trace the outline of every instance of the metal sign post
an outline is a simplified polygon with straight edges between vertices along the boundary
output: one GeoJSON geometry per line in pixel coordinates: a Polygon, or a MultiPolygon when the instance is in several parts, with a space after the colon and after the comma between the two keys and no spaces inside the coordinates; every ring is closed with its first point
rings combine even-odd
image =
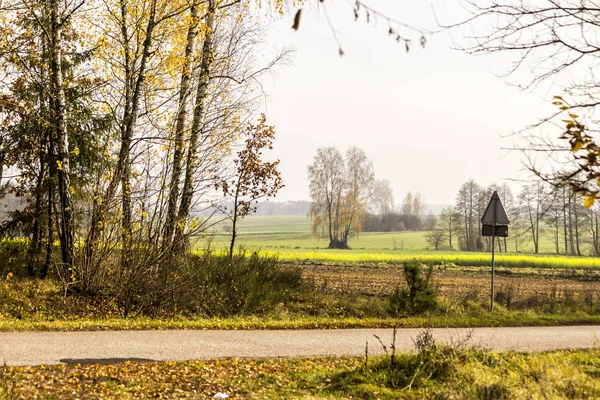
{"type": "MultiPolygon", "coordinates": [[[[493,221],[494,231],[492,235],[492,260],[491,283],[491,295],[490,302],[491,300],[490,311],[493,312],[494,310],[494,293],[495,271],[495,230],[497,219],[496,211],[497,207],[499,200],[493,202],[493,221]]],[[[497,195],[496,191],[493,193],[497,195]]]]}
{"type": "Polygon", "coordinates": [[[491,283],[491,291],[490,308],[493,313],[494,307],[494,294],[495,272],[495,241],[496,237],[508,237],[508,228],[507,226],[510,222],[499,197],[498,193],[495,190],[481,220],[482,226],[482,236],[492,236],[492,260],[491,283]]]}
{"type": "Polygon", "coordinates": [[[495,271],[495,236],[492,236],[492,262],[491,283],[491,298],[490,300],[491,302],[490,309],[492,313],[494,310],[494,291],[495,271]]]}

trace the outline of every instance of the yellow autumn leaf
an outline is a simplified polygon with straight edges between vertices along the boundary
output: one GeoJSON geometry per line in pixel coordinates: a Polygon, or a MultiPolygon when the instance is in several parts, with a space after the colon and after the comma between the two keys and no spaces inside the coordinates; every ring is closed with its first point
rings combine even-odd
{"type": "Polygon", "coordinates": [[[576,152],[580,150],[583,146],[583,142],[582,142],[578,140],[572,144],[572,152],[576,152]]]}
{"type": "Polygon", "coordinates": [[[555,95],[554,98],[555,99],[559,100],[563,100],[563,98],[559,95],[555,95]]]}
{"type": "Polygon", "coordinates": [[[591,207],[595,202],[595,200],[596,200],[594,195],[590,195],[586,197],[584,201],[584,207],[587,208],[591,207]]]}
{"type": "Polygon", "coordinates": [[[570,117],[574,119],[576,119],[580,117],[576,114],[569,114],[570,117]]]}

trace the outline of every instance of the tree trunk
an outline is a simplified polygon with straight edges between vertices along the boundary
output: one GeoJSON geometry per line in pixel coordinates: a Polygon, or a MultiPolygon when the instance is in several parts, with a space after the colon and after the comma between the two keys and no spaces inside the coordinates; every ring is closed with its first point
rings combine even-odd
{"type": "Polygon", "coordinates": [[[166,246],[171,246],[177,218],[177,204],[179,200],[179,193],[182,170],[182,162],[184,151],[184,143],[185,129],[188,111],[187,103],[190,96],[190,90],[192,67],[194,56],[196,38],[198,34],[198,12],[197,5],[195,1],[190,10],[191,20],[187,36],[187,40],[180,84],[180,92],[178,110],[176,121],[173,156],[172,173],[169,188],[168,206],[163,239],[166,246]]]}
{"type": "Polygon", "coordinates": [[[598,256],[597,230],[596,229],[596,214],[593,210],[589,210],[589,230],[591,235],[592,253],[590,253],[594,256],[598,256]]]}
{"type": "Polygon", "coordinates": [[[97,248],[100,236],[103,230],[105,215],[111,201],[115,195],[120,181],[122,186],[122,234],[123,244],[122,263],[125,268],[129,265],[130,258],[132,227],[131,210],[131,193],[130,180],[131,176],[130,155],[130,150],[134,129],[137,122],[140,98],[146,75],[146,68],[148,59],[151,55],[151,49],[154,29],[156,25],[156,0],[151,1],[150,12],[144,40],[140,65],[137,69],[133,69],[129,46],[129,33],[127,27],[127,8],[125,2],[121,0],[121,14],[122,22],[121,31],[124,47],[125,89],[125,100],[123,118],[121,125],[121,142],[117,164],[109,185],[103,197],[104,201],[99,201],[93,209],[90,227],[87,236],[84,252],[87,264],[92,262],[97,248]],[[134,72],[138,75],[133,77],[134,72]]]}
{"type": "Polygon", "coordinates": [[[539,202],[542,200],[538,197],[536,200],[535,228],[534,241],[535,250],[535,254],[539,254],[539,223],[540,219],[539,208],[539,202]]]}
{"type": "Polygon", "coordinates": [[[594,212],[592,217],[594,226],[595,226],[595,234],[593,239],[594,241],[594,246],[595,254],[596,256],[600,256],[600,233],[599,228],[600,228],[599,224],[599,220],[598,213],[594,212]]]}
{"type": "Polygon", "coordinates": [[[567,223],[567,203],[565,197],[565,188],[563,185],[563,194],[562,198],[563,212],[563,217],[564,239],[564,254],[568,254],[568,244],[567,223]]]}
{"type": "MultiPolygon", "coordinates": [[[[46,178],[46,166],[48,162],[46,158],[46,152],[51,133],[45,127],[38,130],[40,137],[39,168],[35,192],[34,220],[32,236],[28,251],[28,261],[27,265],[28,275],[32,278],[35,274],[35,269],[39,266],[42,246],[42,235],[43,226],[42,221],[43,215],[43,196],[45,189],[44,185],[46,178]]],[[[38,95],[39,110],[41,115],[47,114],[46,99],[44,88],[40,84],[38,95]]],[[[46,74],[47,68],[47,64],[41,64],[39,70],[40,80],[44,85],[48,85],[46,74]]],[[[47,47],[45,37],[42,36],[41,51],[43,57],[47,57],[47,47]]],[[[3,164],[3,160],[0,160],[0,164],[3,164]]]]}
{"type": "Polygon", "coordinates": [[[46,209],[47,218],[46,251],[44,263],[41,272],[41,277],[44,278],[48,275],[49,270],[52,260],[52,255],[54,244],[54,210],[55,206],[54,202],[55,194],[55,182],[54,180],[57,176],[57,166],[55,156],[55,148],[54,139],[50,131],[48,138],[48,160],[49,170],[47,182],[47,211],[46,209]]]}
{"type": "Polygon", "coordinates": [[[122,265],[124,269],[129,269],[131,261],[132,241],[133,230],[132,221],[131,182],[131,173],[130,152],[133,134],[138,118],[141,92],[145,82],[147,61],[151,54],[150,50],[153,42],[153,32],[155,27],[156,5],[156,0],[150,3],[150,12],[143,45],[143,51],[139,68],[131,96],[131,101],[129,104],[129,113],[124,115],[121,143],[120,156],[122,170],[121,179],[122,201],[122,231],[123,245],[122,265]]]}
{"type": "Polygon", "coordinates": [[[333,230],[332,221],[333,215],[332,206],[330,202],[328,205],[328,231],[329,235],[330,245],[331,247],[331,242],[332,244],[334,239],[333,236],[333,230]]]}
{"type": "Polygon", "coordinates": [[[568,208],[569,212],[568,216],[569,238],[570,250],[570,254],[573,255],[575,254],[575,249],[574,240],[573,229],[572,208],[572,196],[569,196],[568,203],[568,208]]]}
{"type": "Polygon", "coordinates": [[[193,197],[195,189],[194,181],[198,167],[199,160],[198,159],[197,148],[205,111],[205,102],[208,92],[211,66],[213,61],[213,44],[215,25],[215,20],[216,6],[214,0],[209,0],[208,12],[206,18],[206,32],[202,50],[200,72],[200,76],[198,84],[192,126],[186,163],[186,171],[181,201],[178,214],[178,222],[176,226],[174,245],[178,253],[186,247],[185,233],[186,225],[190,215],[193,197]]]}
{"type": "Polygon", "coordinates": [[[42,216],[43,210],[42,206],[44,185],[43,184],[46,178],[45,173],[46,162],[44,149],[46,145],[43,140],[40,147],[41,149],[39,156],[39,168],[35,191],[35,195],[34,218],[32,231],[32,239],[29,244],[28,249],[28,258],[27,267],[28,275],[32,278],[35,274],[35,270],[39,263],[39,259],[41,250],[42,230],[42,216]]]}
{"type": "Polygon", "coordinates": [[[533,211],[532,210],[531,204],[532,203],[528,202],[527,207],[529,219],[529,223],[532,237],[532,241],[534,245],[534,251],[537,255],[538,251],[538,241],[536,235],[536,222],[538,221],[534,221],[533,211]]]}
{"type": "Polygon", "coordinates": [[[577,203],[575,200],[574,205],[574,209],[575,229],[575,233],[576,251],[578,256],[581,256],[580,246],[579,227],[579,213],[577,209],[577,203]]]}
{"type": "Polygon", "coordinates": [[[453,234],[453,228],[454,230],[453,222],[454,224],[453,220],[454,216],[451,211],[449,211],[448,220],[448,238],[449,246],[450,250],[453,250],[452,240],[453,234]]]}
{"type": "MultiPolygon", "coordinates": [[[[122,266],[125,270],[129,269],[131,260],[132,242],[133,229],[132,225],[131,192],[131,176],[130,151],[124,151],[123,158],[121,181],[122,199],[122,219],[121,223],[122,251],[122,266]]],[[[128,135],[122,138],[122,144],[123,148],[129,149],[131,145],[132,136],[128,135]]]]}
{"type": "Polygon", "coordinates": [[[469,230],[468,216],[465,209],[464,222],[464,237],[466,249],[467,251],[471,251],[470,245],[469,230]]]}
{"type": "Polygon", "coordinates": [[[2,181],[3,179],[4,163],[6,155],[6,152],[4,148],[4,137],[0,135],[0,195],[3,195],[3,190],[4,186],[2,181]]]}
{"type": "Polygon", "coordinates": [[[236,229],[237,229],[238,210],[237,203],[237,194],[235,200],[234,198],[235,203],[233,211],[232,226],[232,234],[229,252],[229,257],[230,259],[234,256],[233,255],[237,233],[236,229]]]}
{"type": "Polygon", "coordinates": [[[63,21],[59,21],[59,0],[50,0],[51,24],[52,71],[51,78],[54,109],[54,120],[58,149],[57,163],[58,167],[58,181],[60,202],[61,224],[60,240],[63,264],[68,278],[73,265],[74,252],[73,233],[74,228],[73,215],[73,205],[70,182],[69,140],[66,128],[66,101],[63,81],[62,60],[62,37],[63,21]]]}
{"type": "Polygon", "coordinates": [[[555,240],[555,250],[557,254],[560,254],[559,237],[560,230],[559,227],[559,218],[558,213],[555,217],[555,228],[554,232],[555,240]]]}

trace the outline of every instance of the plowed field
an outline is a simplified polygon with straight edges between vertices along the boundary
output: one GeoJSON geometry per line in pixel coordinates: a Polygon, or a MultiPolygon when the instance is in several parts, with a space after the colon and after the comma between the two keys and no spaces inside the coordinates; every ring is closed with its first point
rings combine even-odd
{"type": "MultiPolygon", "coordinates": [[[[315,287],[322,291],[343,294],[355,294],[367,296],[382,296],[390,294],[397,285],[406,285],[404,275],[401,268],[376,268],[319,265],[305,267],[304,275],[308,282],[314,282],[315,287]]],[[[510,292],[514,300],[530,298],[536,296],[553,294],[559,298],[572,295],[586,293],[596,296],[600,296],[600,273],[514,273],[510,270],[500,270],[496,275],[495,282],[496,292],[510,292]]],[[[452,298],[469,298],[476,299],[489,296],[490,284],[490,269],[439,270],[434,270],[433,279],[434,286],[439,294],[452,298]]]]}

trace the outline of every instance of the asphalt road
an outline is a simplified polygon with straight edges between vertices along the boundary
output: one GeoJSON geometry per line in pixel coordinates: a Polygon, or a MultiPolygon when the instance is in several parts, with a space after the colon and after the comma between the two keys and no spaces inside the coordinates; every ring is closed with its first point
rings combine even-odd
{"type": "MultiPolygon", "coordinates": [[[[378,335],[387,346],[392,340],[392,329],[341,329],[337,330],[222,331],[217,330],[205,331],[183,330],[157,331],[54,332],[26,332],[0,333],[0,362],[9,365],[35,365],[120,362],[128,360],[139,361],[175,361],[207,359],[229,357],[252,358],[363,355],[367,340],[369,344],[369,354],[382,354],[382,347],[374,336],[378,335]]],[[[540,351],[600,346],[600,326],[571,326],[561,327],[477,328],[473,330],[467,329],[436,329],[432,331],[436,340],[446,342],[461,342],[471,333],[470,343],[498,350],[540,351]]],[[[399,350],[414,350],[413,338],[423,329],[399,329],[397,335],[396,345],[399,350]]]]}

